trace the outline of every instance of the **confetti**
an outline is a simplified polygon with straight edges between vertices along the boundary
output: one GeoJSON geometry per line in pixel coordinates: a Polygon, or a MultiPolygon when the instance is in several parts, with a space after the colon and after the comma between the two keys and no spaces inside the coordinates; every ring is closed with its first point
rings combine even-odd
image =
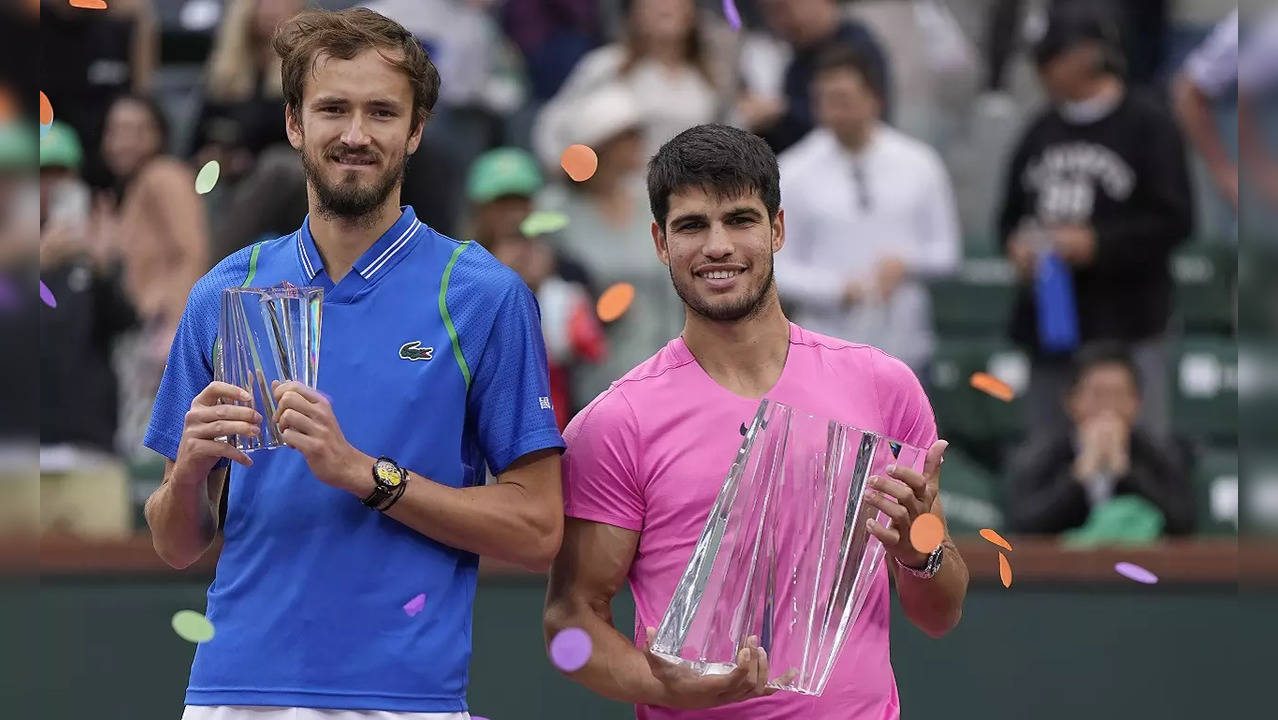
{"type": "Polygon", "coordinates": [[[108,8],[107,2],[104,0],[70,0],[70,6],[76,8],[98,10],[104,10],[108,8]]]}
{"type": "Polygon", "coordinates": [[[597,315],[602,322],[612,322],[619,318],[627,311],[635,296],[635,289],[633,284],[623,282],[612,285],[599,298],[597,304],[597,315]]]}
{"type": "Polygon", "coordinates": [[[551,211],[535,211],[522,221],[519,228],[520,232],[528,238],[559,231],[568,225],[568,217],[564,213],[551,211]]]}
{"type": "Polygon", "coordinates": [[[985,372],[976,372],[971,375],[969,382],[972,387],[1005,402],[1011,402],[1015,396],[1013,389],[1006,383],[985,372]]]}
{"type": "Polygon", "coordinates": [[[741,26],[741,21],[739,13],[734,0],[723,0],[723,11],[728,24],[735,30],[740,30],[741,26]]]}
{"type": "Polygon", "coordinates": [[[980,529],[979,533],[982,538],[1011,552],[1013,549],[1009,542],[998,533],[990,528],[980,529]]]}
{"type": "Polygon", "coordinates": [[[572,179],[577,182],[583,182],[594,175],[598,167],[598,158],[594,150],[587,146],[579,144],[575,144],[568,147],[561,156],[561,166],[572,179]]]}
{"type": "Polygon", "coordinates": [[[198,194],[205,194],[211,191],[218,181],[220,173],[220,166],[216,159],[208,162],[202,167],[197,175],[195,182],[195,189],[198,194]]]}
{"type": "Polygon", "coordinates": [[[1140,566],[1127,562],[1120,562],[1115,565],[1116,572],[1131,580],[1146,584],[1154,584],[1158,582],[1158,577],[1150,571],[1140,566]]]}
{"type": "Polygon", "coordinates": [[[174,630],[182,639],[195,643],[202,643],[211,640],[215,633],[213,625],[203,614],[192,610],[180,610],[172,616],[171,624],[174,630]]]}
{"type": "Polygon", "coordinates": [[[591,639],[587,632],[579,628],[566,628],[555,635],[550,644],[549,651],[552,664],[561,671],[570,673],[578,670],[585,666],[589,659],[592,651],[591,639]]]}
{"type": "Polygon", "coordinates": [[[48,306],[52,308],[57,308],[57,301],[50,289],[40,280],[39,287],[40,299],[48,306]]]}
{"type": "Polygon", "coordinates": [[[1000,577],[1005,588],[1010,588],[1012,581],[1012,571],[1009,562],[1004,554],[1000,551],[999,555],[1000,577]]]}
{"type": "Polygon", "coordinates": [[[51,124],[54,118],[52,106],[46,94],[41,91],[39,94],[39,121],[42,126],[51,124]]]}
{"type": "Polygon", "coordinates": [[[425,595],[424,594],[419,594],[403,605],[404,612],[411,618],[423,610],[425,602],[425,595]]]}
{"type": "Polygon", "coordinates": [[[910,541],[915,550],[921,553],[928,554],[932,553],[942,542],[944,535],[943,523],[937,515],[930,513],[924,513],[915,519],[910,528],[910,541]]]}

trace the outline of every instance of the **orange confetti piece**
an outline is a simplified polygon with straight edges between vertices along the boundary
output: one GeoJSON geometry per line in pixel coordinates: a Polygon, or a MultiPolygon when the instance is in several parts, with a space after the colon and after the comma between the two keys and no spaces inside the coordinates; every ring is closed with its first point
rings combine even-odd
{"type": "Polygon", "coordinates": [[[971,375],[969,382],[972,387],[1005,402],[1011,402],[1015,396],[1013,389],[1006,383],[985,372],[976,372],[971,375]]]}
{"type": "Polygon", "coordinates": [[[1000,551],[999,555],[1000,567],[1000,578],[1005,588],[1010,588],[1012,581],[1012,571],[1009,562],[1004,554],[1000,551]]]}
{"type": "Polygon", "coordinates": [[[1011,552],[1013,549],[1009,542],[998,533],[992,529],[985,528],[980,530],[979,533],[982,538],[994,544],[1002,547],[1011,552]]]}
{"type": "Polygon", "coordinates": [[[587,180],[594,175],[598,167],[598,158],[594,150],[585,145],[575,144],[568,147],[561,156],[561,166],[574,181],[581,182],[587,180]]]}
{"type": "Polygon", "coordinates": [[[597,303],[597,315],[602,322],[611,322],[619,318],[627,311],[635,296],[635,287],[629,283],[622,282],[609,287],[600,297],[597,303]]]}
{"type": "Polygon", "coordinates": [[[944,537],[944,529],[942,521],[937,515],[930,513],[925,513],[916,518],[910,528],[910,539],[914,549],[921,553],[930,554],[940,545],[944,537]]]}
{"type": "Polygon", "coordinates": [[[103,10],[108,8],[106,0],[70,0],[70,6],[76,8],[84,9],[103,10]]]}
{"type": "Polygon", "coordinates": [[[41,91],[39,94],[39,117],[41,125],[47,125],[51,124],[54,118],[52,106],[46,95],[41,91]]]}

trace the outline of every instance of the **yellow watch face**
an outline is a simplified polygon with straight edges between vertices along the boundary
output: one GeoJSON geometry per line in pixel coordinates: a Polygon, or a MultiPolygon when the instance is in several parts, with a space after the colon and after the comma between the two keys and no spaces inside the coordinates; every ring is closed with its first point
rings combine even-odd
{"type": "Polygon", "coordinates": [[[387,485],[396,486],[400,483],[402,479],[398,470],[394,465],[387,463],[378,463],[376,467],[376,472],[379,480],[387,485]]]}

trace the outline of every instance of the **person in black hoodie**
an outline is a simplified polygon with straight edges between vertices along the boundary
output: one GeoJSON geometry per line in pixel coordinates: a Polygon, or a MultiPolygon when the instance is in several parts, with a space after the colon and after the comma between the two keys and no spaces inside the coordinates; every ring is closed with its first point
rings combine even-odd
{"type": "Polygon", "coordinates": [[[1145,410],[1142,425],[1158,441],[1167,441],[1170,431],[1167,324],[1171,309],[1170,252],[1192,232],[1192,203],[1182,138],[1170,114],[1160,101],[1129,89],[1123,81],[1116,25],[1096,7],[1066,6],[1055,13],[1035,51],[1040,79],[1053,104],[1032,122],[1013,153],[999,225],[1000,241],[1023,281],[1012,319],[1011,337],[1031,352],[1032,370],[1027,399],[1029,435],[1053,434],[1069,425],[1058,400],[1068,384],[1070,347],[1055,343],[1045,349],[1034,284],[1043,252],[1051,250],[1065,263],[1073,288],[1073,303],[1064,302],[1057,312],[1077,317],[1074,346],[1096,340],[1119,340],[1128,344],[1141,374],[1145,410]]]}
{"type": "Polygon", "coordinates": [[[1008,494],[1008,517],[1015,532],[1053,534],[1083,525],[1094,508],[1119,495],[1135,495],[1146,499],[1163,513],[1165,534],[1178,535],[1192,532],[1195,522],[1194,490],[1183,457],[1155,442],[1134,424],[1141,412],[1139,372],[1121,344],[1102,343],[1080,350],[1074,364],[1074,382],[1064,402],[1071,419],[1071,429],[1031,443],[1013,463],[1008,494]]]}

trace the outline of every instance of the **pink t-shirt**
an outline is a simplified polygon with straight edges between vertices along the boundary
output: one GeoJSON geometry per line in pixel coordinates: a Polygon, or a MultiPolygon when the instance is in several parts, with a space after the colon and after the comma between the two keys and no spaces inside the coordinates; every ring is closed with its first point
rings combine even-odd
{"type": "MultiPolygon", "coordinates": [[[[635,645],[643,647],[644,628],[660,623],[742,440],[741,426],[753,421],[759,401],[736,395],[716,383],[695,360],[681,338],[677,338],[607,389],[571,421],[564,433],[567,448],[563,459],[565,511],[569,517],[604,523],[642,533],[628,577],[636,603],[635,645]]],[[[766,398],[927,449],[938,438],[932,409],[914,373],[902,362],[873,347],[850,343],[813,333],[791,324],[790,345],[784,371],[766,398]]],[[[883,565],[821,698],[785,692],[711,710],[690,712],[641,705],[636,708],[639,720],[887,720],[899,717],[899,702],[889,654],[889,582],[883,565]]]]}

